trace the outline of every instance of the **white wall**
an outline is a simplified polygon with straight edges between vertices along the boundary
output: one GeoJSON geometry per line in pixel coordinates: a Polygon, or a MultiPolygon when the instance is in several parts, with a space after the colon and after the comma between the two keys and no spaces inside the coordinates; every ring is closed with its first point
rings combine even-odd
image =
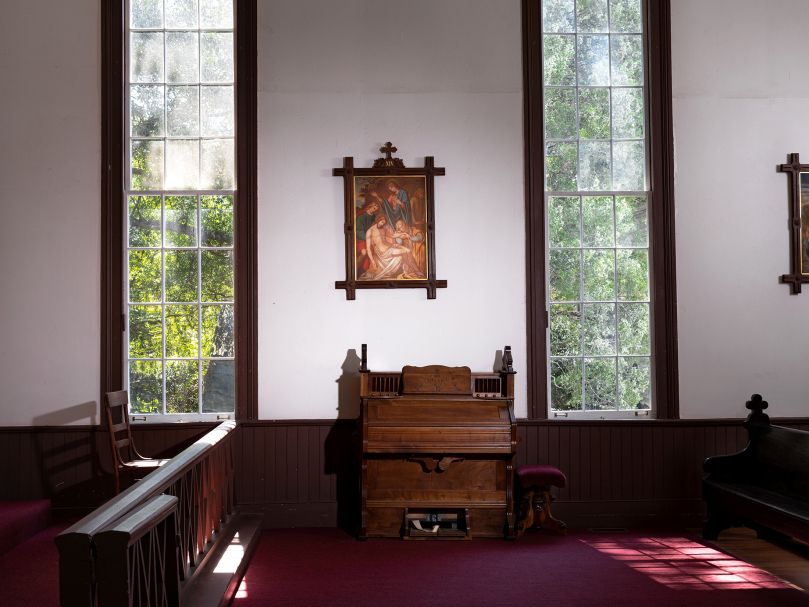
{"type": "Polygon", "coordinates": [[[790,295],[790,287],[779,284],[779,275],[789,273],[788,176],[776,172],[776,165],[788,162],[788,153],[800,152],[804,163],[809,163],[809,82],[803,57],[809,56],[809,41],[804,28],[809,19],[809,3],[804,0],[672,0],[672,48],[676,174],[675,191],[676,208],[680,391],[681,417],[741,417],[747,413],[743,405],[755,391],[769,401],[771,416],[809,416],[809,392],[806,388],[809,288],[800,295],[790,295]]]}
{"type": "Polygon", "coordinates": [[[474,370],[491,370],[497,349],[512,345],[517,375],[516,413],[526,415],[521,35],[519,1],[413,0],[407,2],[279,0],[259,2],[259,415],[265,419],[355,417],[358,412],[356,399],[345,396],[355,384],[358,360],[348,352],[367,342],[371,370],[397,370],[408,364],[468,365],[474,370]],[[429,301],[424,290],[359,290],[355,301],[346,301],[345,292],[334,289],[334,281],[345,279],[343,179],[331,176],[331,168],[342,166],[342,156],[354,156],[355,166],[370,167],[381,145],[390,139],[408,168],[422,165],[424,155],[434,155],[437,166],[446,166],[446,176],[435,179],[437,277],[450,283],[429,301]]]}
{"type": "Polygon", "coordinates": [[[47,1],[27,0],[23,2],[3,2],[0,15],[0,237],[0,425],[29,425],[98,422],[100,283],[100,3],[96,0],[47,1]]]}
{"type": "MultiPolygon", "coordinates": [[[[495,351],[510,343],[519,372],[525,369],[522,152],[519,2],[451,1],[397,3],[357,0],[341,1],[260,1],[260,413],[262,418],[326,418],[356,413],[340,395],[356,378],[337,380],[357,366],[347,351],[368,342],[372,369],[396,369],[405,364],[466,364],[476,369],[492,368],[495,351]],[[342,183],[330,173],[347,156],[368,167],[388,138],[396,144],[407,166],[418,166],[429,153],[448,173],[436,181],[438,275],[451,285],[430,302],[423,290],[360,291],[352,303],[332,283],[343,278],[342,183]]],[[[808,82],[800,60],[809,50],[801,25],[809,20],[809,5],[803,0],[672,0],[681,414],[685,417],[741,417],[751,392],[763,393],[774,415],[809,415],[803,377],[809,292],[793,297],[777,277],[789,271],[787,177],[774,169],[796,151],[809,163],[808,82]]],[[[100,15],[97,0],[3,2],[0,17],[0,346],[0,425],[98,422],[99,267],[100,15]]],[[[525,414],[525,372],[518,374],[518,414],[525,414]]]]}

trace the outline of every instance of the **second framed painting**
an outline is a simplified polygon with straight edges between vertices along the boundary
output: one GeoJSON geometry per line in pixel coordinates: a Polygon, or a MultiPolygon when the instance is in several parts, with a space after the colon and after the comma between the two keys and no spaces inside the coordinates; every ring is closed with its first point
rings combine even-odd
{"type": "Polygon", "coordinates": [[[400,159],[390,157],[397,149],[389,142],[379,150],[386,154],[386,158],[378,158],[371,169],[354,168],[352,157],[344,157],[344,167],[333,170],[333,174],[344,178],[345,201],[346,281],[336,281],[336,288],[346,290],[347,300],[355,299],[356,289],[371,288],[426,288],[429,300],[436,297],[436,288],[446,288],[446,281],[435,280],[434,215],[433,177],[444,174],[444,168],[434,167],[433,157],[425,157],[425,167],[408,169],[400,159]]]}

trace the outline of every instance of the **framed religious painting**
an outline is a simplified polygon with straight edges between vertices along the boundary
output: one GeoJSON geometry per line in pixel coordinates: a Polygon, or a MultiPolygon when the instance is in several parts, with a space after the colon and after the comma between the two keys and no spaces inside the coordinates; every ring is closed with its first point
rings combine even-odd
{"type": "Polygon", "coordinates": [[[347,300],[354,300],[358,289],[426,288],[428,299],[435,299],[437,288],[447,288],[447,281],[436,279],[434,207],[434,177],[445,175],[445,168],[435,167],[433,157],[425,157],[424,168],[406,168],[401,159],[391,156],[398,150],[388,141],[380,150],[385,156],[375,160],[371,168],[355,168],[352,157],[345,157],[343,167],[333,169],[333,175],[344,178],[346,280],[335,282],[336,289],[345,289],[347,300]]]}
{"type": "Polygon", "coordinates": [[[790,164],[782,164],[779,168],[780,172],[788,173],[790,177],[790,244],[791,274],[785,274],[781,276],[782,283],[791,285],[793,295],[801,292],[801,285],[809,282],[809,165],[800,164],[799,153],[792,153],[790,164]]]}

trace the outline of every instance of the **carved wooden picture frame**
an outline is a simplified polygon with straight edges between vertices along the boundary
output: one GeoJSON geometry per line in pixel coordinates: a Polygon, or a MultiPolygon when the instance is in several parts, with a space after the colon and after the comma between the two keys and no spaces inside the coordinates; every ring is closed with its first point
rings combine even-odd
{"type": "Polygon", "coordinates": [[[379,150],[387,156],[376,159],[371,169],[354,168],[353,157],[345,157],[343,168],[333,168],[333,175],[344,178],[346,280],[334,282],[336,289],[345,289],[347,300],[354,300],[358,289],[426,288],[428,299],[435,299],[437,288],[447,288],[447,281],[436,279],[434,212],[434,176],[445,176],[445,168],[434,166],[433,156],[425,157],[424,168],[406,168],[402,160],[391,156],[398,149],[388,142],[379,150]]]}
{"type": "Polygon", "coordinates": [[[781,276],[782,283],[790,284],[793,294],[801,293],[801,285],[809,282],[809,165],[800,164],[799,153],[791,153],[791,163],[779,165],[779,172],[790,173],[790,219],[789,217],[791,274],[785,274],[781,276]]]}

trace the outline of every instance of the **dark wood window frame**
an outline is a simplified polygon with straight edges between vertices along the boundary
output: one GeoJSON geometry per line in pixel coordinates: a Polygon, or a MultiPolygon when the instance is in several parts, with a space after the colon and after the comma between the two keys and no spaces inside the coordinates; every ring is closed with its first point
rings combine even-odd
{"type": "MultiPolygon", "coordinates": [[[[236,74],[236,166],[237,188],[234,198],[235,250],[236,418],[240,420],[258,419],[257,391],[257,0],[235,0],[236,74]]],[[[124,277],[124,213],[123,194],[125,185],[124,156],[125,128],[124,51],[125,4],[123,0],[102,0],[102,45],[101,239],[102,243],[101,274],[101,342],[100,403],[105,392],[123,389],[125,304],[123,291],[124,277]]]]}
{"type": "MultiPolygon", "coordinates": [[[[659,419],[679,419],[675,251],[674,166],[672,111],[670,0],[646,0],[647,4],[649,114],[650,186],[653,206],[650,226],[652,263],[653,343],[654,374],[653,383],[655,408],[659,419]]],[[[526,300],[528,395],[528,419],[548,419],[546,333],[547,329],[545,243],[543,107],[542,96],[542,41],[541,0],[522,0],[526,225],[526,300]]]]}

